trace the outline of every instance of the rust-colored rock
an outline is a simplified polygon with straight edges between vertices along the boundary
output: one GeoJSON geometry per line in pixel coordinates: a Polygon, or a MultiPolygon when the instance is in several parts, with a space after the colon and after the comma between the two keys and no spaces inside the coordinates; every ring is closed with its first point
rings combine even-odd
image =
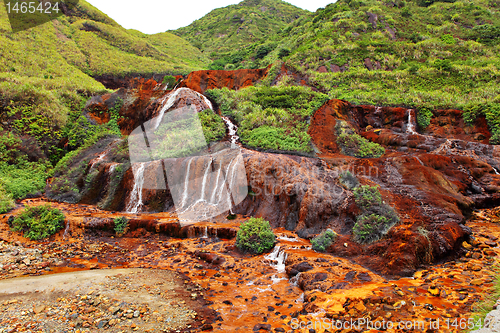
{"type": "Polygon", "coordinates": [[[268,66],[267,68],[257,69],[242,69],[229,71],[221,70],[211,70],[195,71],[190,73],[187,78],[180,83],[179,87],[186,87],[203,94],[206,90],[225,87],[233,90],[237,90],[246,87],[251,86],[266,76],[269,68],[268,66]]]}

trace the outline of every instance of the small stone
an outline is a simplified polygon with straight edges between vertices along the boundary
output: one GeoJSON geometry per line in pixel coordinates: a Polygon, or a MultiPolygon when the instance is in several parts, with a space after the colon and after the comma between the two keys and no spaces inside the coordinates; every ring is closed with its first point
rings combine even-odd
{"type": "Polygon", "coordinates": [[[133,317],[135,318],[139,317],[140,313],[139,309],[138,311],[137,309],[135,312],[134,310],[133,317]]]}
{"type": "Polygon", "coordinates": [[[36,314],[38,314],[44,311],[45,309],[45,305],[41,305],[34,307],[33,312],[36,314]]]}
{"type": "Polygon", "coordinates": [[[483,284],[483,281],[480,279],[475,279],[471,281],[470,284],[474,286],[479,286],[483,284]]]}
{"type": "Polygon", "coordinates": [[[430,286],[428,290],[428,291],[431,295],[436,297],[440,295],[440,291],[437,287],[433,286],[430,286]]]}

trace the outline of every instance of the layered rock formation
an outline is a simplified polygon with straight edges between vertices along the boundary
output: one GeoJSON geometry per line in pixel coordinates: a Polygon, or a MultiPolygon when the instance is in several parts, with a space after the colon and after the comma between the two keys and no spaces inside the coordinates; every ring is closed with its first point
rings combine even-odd
{"type": "MultiPolygon", "coordinates": [[[[471,230],[463,223],[474,208],[500,204],[500,149],[487,143],[490,135],[484,118],[478,118],[472,127],[465,125],[459,110],[438,110],[425,130],[419,129],[416,120],[416,111],[412,109],[353,105],[346,101],[330,100],[315,112],[308,131],[319,153],[320,159],[268,153],[242,149],[242,162],[248,186],[245,190],[248,194],[243,201],[232,198],[221,200],[229,203],[222,209],[246,216],[262,217],[270,221],[273,226],[295,231],[300,237],[309,238],[330,227],[339,233],[339,238],[327,251],[338,255],[348,257],[368,267],[388,275],[408,275],[422,265],[459,253],[462,242],[468,238],[471,230]],[[346,170],[352,171],[362,185],[378,186],[385,202],[394,207],[401,220],[381,241],[361,246],[352,240],[352,231],[359,213],[352,190],[340,185],[339,175],[346,170]],[[363,159],[342,155],[337,138],[336,124],[340,120],[347,123],[362,136],[385,147],[386,153],[380,158],[363,159]]],[[[95,204],[110,210],[137,212],[156,212],[190,207],[199,214],[190,216],[192,222],[205,219],[213,204],[220,198],[218,190],[226,181],[221,181],[216,170],[231,170],[231,161],[216,160],[208,150],[202,156],[149,162],[144,165],[131,165],[127,158],[127,142],[114,138],[108,138],[73,159],[65,174],[58,173],[47,189],[48,196],[58,200],[95,204]],[[177,169],[179,184],[173,187],[167,178],[177,169]],[[68,181],[72,186],[64,186],[68,181]]],[[[119,123],[123,134],[128,134],[145,122],[162,116],[172,108],[190,106],[199,111],[213,107],[205,97],[187,87],[200,91],[223,86],[236,89],[252,84],[265,75],[266,70],[242,72],[206,71],[192,73],[176,91],[166,91],[155,81],[137,81],[134,89],[94,98],[87,107],[87,116],[95,122],[107,122],[106,112],[119,96],[124,102],[119,123]]],[[[225,222],[225,213],[215,219],[225,222]]]]}

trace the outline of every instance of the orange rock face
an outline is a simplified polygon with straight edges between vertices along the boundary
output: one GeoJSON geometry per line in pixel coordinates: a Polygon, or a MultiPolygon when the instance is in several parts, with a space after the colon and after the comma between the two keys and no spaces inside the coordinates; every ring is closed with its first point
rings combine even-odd
{"type": "Polygon", "coordinates": [[[230,71],[220,70],[208,70],[191,72],[186,79],[181,82],[180,87],[186,87],[194,90],[200,93],[204,93],[206,90],[226,87],[233,90],[238,90],[238,89],[254,85],[258,81],[266,76],[269,68],[265,68],[261,69],[242,69],[230,71]]]}

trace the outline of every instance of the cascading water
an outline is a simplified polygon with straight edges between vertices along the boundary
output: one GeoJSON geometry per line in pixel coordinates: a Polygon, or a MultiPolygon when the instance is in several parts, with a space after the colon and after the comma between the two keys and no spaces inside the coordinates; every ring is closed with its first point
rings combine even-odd
{"type": "Polygon", "coordinates": [[[204,225],[203,234],[202,238],[207,239],[208,237],[208,228],[209,227],[205,226],[204,225]]]}
{"type": "Polygon", "coordinates": [[[209,109],[213,110],[213,106],[211,102],[203,95],[199,93],[188,88],[174,88],[168,95],[163,98],[162,103],[162,107],[157,118],[154,128],[156,130],[160,125],[163,120],[164,114],[174,105],[178,98],[179,94],[186,92],[192,92],[196,94],[200,99],[202,99],[209,109]]]}
{"type": "MultiPolygon", "coordinates": [[[[129,198],[129,201],[126,207],[126,211],[130,213],[138,213],[143,204],[142,199],[142,192],[144,181],[144,177],[145,163],[139,163],[139,167],[134,172],[134,186],[129,198]]],[[[136,166],[134,163],[133,168],[136,166]]]]}
{"type": "MultiPolygon", "coordinates": [[[[271,261],[271,266],[276,270],[278,274],[282,274],[285,273],[285,269],[286,251],[282,250],[280,246],[275,246],[275,247],[272,252],[264,257],[266,259],[271,261]]],[[[271,279],[274,285],[280,281],[285,280],[287,279],[284,277],[280,277],[277,275],[272,275],[271,279]]]]}
{"type": "Polygon", "coordinates": [[[418,134],[415,129],[416,128],[415,124],[415,120],[412,117],[412,111],[414,110],[408,109],[408,121],[407,128],[406,132],[413,135],[418,134]]]}
{"type": "Polygon", "coordinates": [[[182,197],[181,206],[182,207],[184,207],[188,196],[189,182],[190,169],[193,158],[191,158],[188,163],[184,185],[184,189],[182,197]]]}
{"type": "Polygon", "coordinates": [[[239,139],[239,136],[235,133],[237,133],[238,127],[232,122],[230,118],[223,116],[222,118],[226,125],[229,131],[230,141],[232,145],[232,146],[236,144],[239,139]]]}
{"type": "Polygon", "coordinates": [[[213,158],[210,158],[210,160],[205,170],[205,171],[202,182],[201,197],[199,201],[205,201],[205,192],[208,175],[213,161],[213,158]]]}

